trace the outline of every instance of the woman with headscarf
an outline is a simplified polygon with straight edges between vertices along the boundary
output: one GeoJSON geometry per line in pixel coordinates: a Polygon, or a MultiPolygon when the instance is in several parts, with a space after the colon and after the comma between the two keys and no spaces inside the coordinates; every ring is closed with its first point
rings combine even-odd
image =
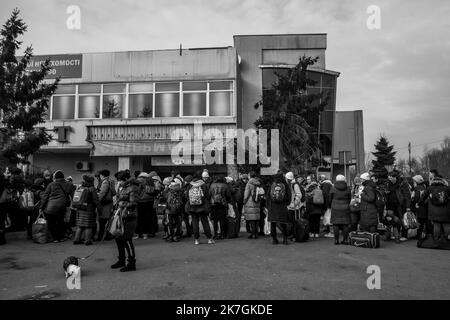
{"type": "MultiPolygon", "coordinates": [[[[99,203],[98,197],[96,189],[94,185],[95,179],[93,176],[83,175],[80,190],[82,190],[81,195],[82,207],[77,208],[77,216],[76,223],[77,229],[75,235],[74,244],[77,245],[82,243],[81,238],[83,233],[85,233],[84,240],[85,238],[85,245],[92,245],[94,228],[96,227],[96,209],[99,203]]],[[[75,194],[79,191],[77,190],[75,194]]]]}

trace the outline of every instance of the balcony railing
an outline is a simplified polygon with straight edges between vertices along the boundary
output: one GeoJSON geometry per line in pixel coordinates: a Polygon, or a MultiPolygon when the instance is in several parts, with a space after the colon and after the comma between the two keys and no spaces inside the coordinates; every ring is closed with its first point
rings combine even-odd
{"type": "MultiPolygon", "coordinates": [[[[173,132],[178,129],[184,129],[188,131],[191,137],[194,137],[194,124],[176,124],[174,125],[121,125],[99,126],[91,125],[93,126],[88,126],[87,135],[87,139],[90,141],[134,141],[157,140],[170,140],[173,132]]],[[[201,126],[203,132],[209,129],[217,129],[221,131],[224,137],[226,137],[226,129],[236,129],[236,124],[205,124],[201,126]]]]}

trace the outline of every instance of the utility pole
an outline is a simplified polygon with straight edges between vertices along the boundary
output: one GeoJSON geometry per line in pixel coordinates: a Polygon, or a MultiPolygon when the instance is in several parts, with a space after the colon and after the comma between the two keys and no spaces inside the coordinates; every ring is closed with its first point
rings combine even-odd
{"type": "Polygon", "coordinates": [[[409,159],[409,171],[411,177],[412,175],[411,160],[411,143],[410,141],[408,145],[409,159]]]}

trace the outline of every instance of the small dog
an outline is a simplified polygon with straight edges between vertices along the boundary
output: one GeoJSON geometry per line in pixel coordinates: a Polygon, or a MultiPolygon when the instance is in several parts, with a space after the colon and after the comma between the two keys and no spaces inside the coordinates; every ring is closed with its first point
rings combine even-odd
{"type": "Polygon", "coordinates": [[[79,260],[77,257],[71,256],[67,258],[66,258],[63,263],[63,270],[64,268],[66,278],[68,278],[73,275],[79,274],[80,272],[79,260]]]}

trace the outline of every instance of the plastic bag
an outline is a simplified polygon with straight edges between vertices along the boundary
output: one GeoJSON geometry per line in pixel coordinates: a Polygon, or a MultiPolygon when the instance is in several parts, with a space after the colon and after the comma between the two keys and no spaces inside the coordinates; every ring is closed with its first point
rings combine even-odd
{"type": "Polygon", "coordinates": [[[266,235],[270,235],[271,231],[271,224],[268,220],[268,212],[267,208],[264,208],[265,213],[264,228],[264,234],[266,235]]]}
{"type": "Polygon", "coordinates": [[[417,220],[415,216],[411,211],[407,211],[403,216],[403,224],[406,229],[413,229],[418,228],[418,225],[417,220]]]}
{"type": "Polygon", "coordinates": [[[33,223],[32,228],[32,238],[33,242],[41,244],[44,244],[48,242],[48,225],[46,220],[42,212],[40,212],[35,222],[33,223]]]}
{"type": "Polygon", "coordinates": [[[331,225],[331,209],[327,209],[324,215],[323,220],[323,222],[322,220],[324,226],[327,226],[331,225]]]}
{"type": "Polygon", "coordinates": [[[236,218],[236,213],[232,205],[230,204],[228,204],[228,217],[232,218],[236,218]]]}
{"type": "Polygon", "coordinates": [[[121,209],[117,209],[115,213],[111,220],[110,226],[109,227],[109,231],[112,236],[117,237],[123,236],[124,232],[124,228],[122,216],[121,209]]]}

